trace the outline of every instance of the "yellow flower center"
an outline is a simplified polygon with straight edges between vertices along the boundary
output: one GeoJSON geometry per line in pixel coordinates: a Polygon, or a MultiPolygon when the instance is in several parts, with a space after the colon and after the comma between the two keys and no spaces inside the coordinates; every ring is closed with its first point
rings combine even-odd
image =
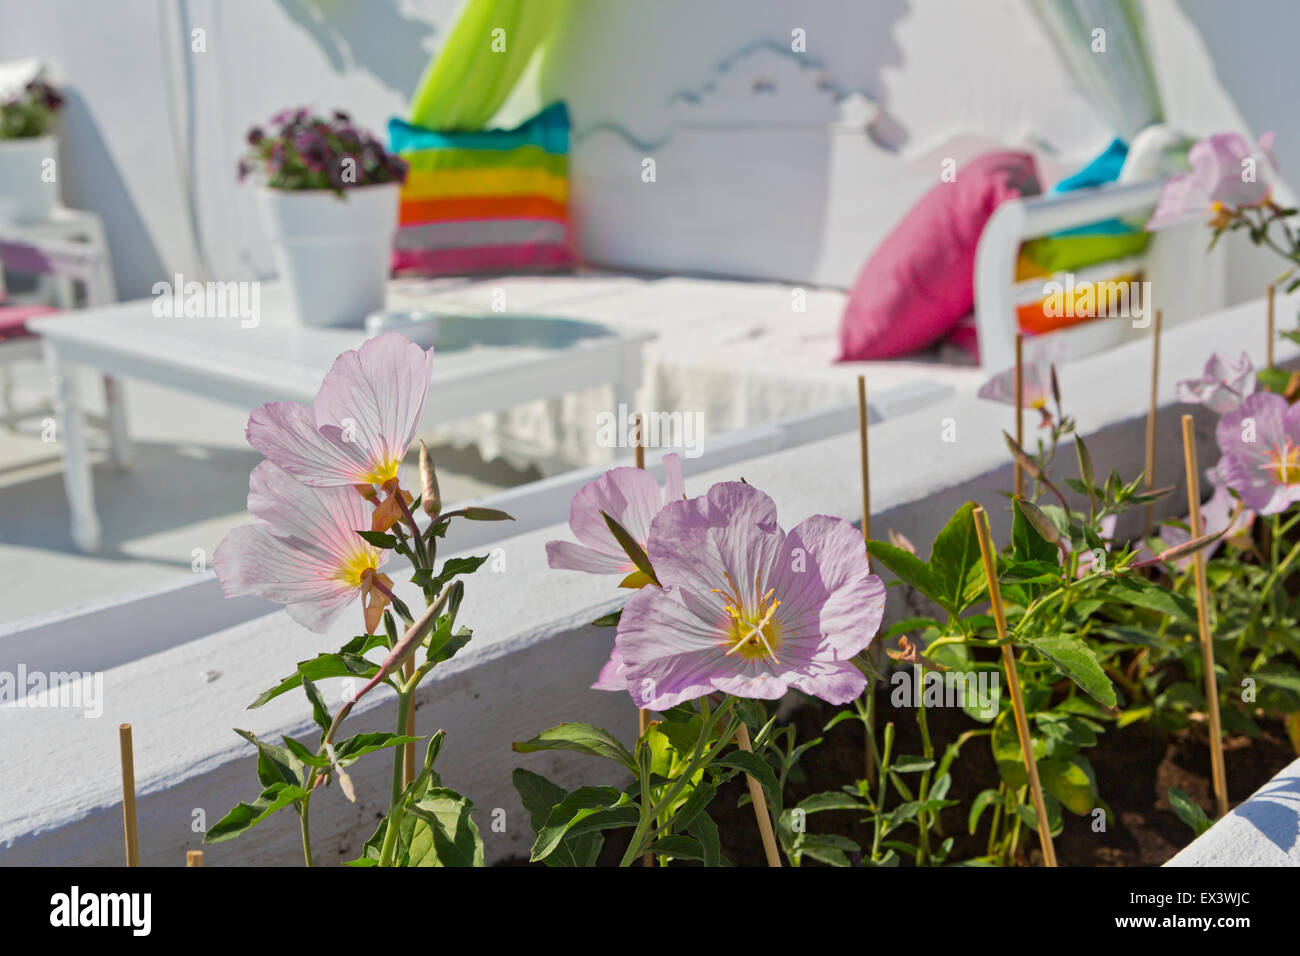
{"type": "Polygon", "coordinates": [[[756,581],[752,606],[747,607],[734,581],[726,574],[729,589],[711,589],[716,593],[723,594],[725,601],[725,611],[730,619],[728,634],[725,639],[726,655],[738,654],[747,659],[769,658],[775,664],[779,664],[777,653],[782,644],[781,625],[774,615],[782,602],[773,598],[774,589],[762,592],[762,573],[756,581]]]}
{"type": "Polygon", "coordinates": [[[1269,455],[1270,461],[1262,467],[1272,473],[1276,484],[1285,485],[1300,483],[1300,448],[1287,440],[1285,446],[1281,447],[1275,444],[1269,455]]]}
{"type": "Polygon", "coordinates": [[[397,477],[401,466],[401,459],[386,458],[363,476],[364,480],[374,485],[383,485],[388,481],[397,477]]]}
{"type": "Polygon", "coordinates": [[[354,587],[360,587],[367,573],[378,572],[378,561],[375,553],[368,551],[354,551],[338,569],[335,574],[335,578],[354,587]]]}

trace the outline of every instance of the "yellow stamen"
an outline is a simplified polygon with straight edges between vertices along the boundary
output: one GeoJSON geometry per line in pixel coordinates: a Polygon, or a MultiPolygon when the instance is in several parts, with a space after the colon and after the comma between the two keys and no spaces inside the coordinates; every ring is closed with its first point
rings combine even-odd
{"type": "Polygon", "coordinates": [[[354,587],[361,587],[368,572],[372,574],[378,570],[378,559],[376,553],[368,551],[357,551],[350,555],[334,574],[335,578],[354,587]]]}
{"type": "Polygon", "coordinates": [[[782,601],[773,600],[774,589],[763,590],[761,573],[755,584],[753,608],[746,608],[735,582],[724,572],[729,590],[714,588],[713,592],[724,596],[725,610],[730,619],[729,634],[724,640],[724,657],[737,653],[747,659],[770,658],[773,664],[780,664],[777,652],[782,645],[780,621],[774,616],[782,601]]]}
{"type": "Polygon", "coordinates": [[[382,485],[398,476],[401,464],[401,459],[386,458],[363,476],[364,480],[374,485],[382,485]]]}
{"type": "Polygon", "coordinates": [[[1275,444],[1269,455],[1270,461],[1261,467],[1272,473],[1275,483],[1281,485],[1288,485],[1300,483],[1300,448],[1287,440],[1285,446],[1281,447],[1275,444]]]}

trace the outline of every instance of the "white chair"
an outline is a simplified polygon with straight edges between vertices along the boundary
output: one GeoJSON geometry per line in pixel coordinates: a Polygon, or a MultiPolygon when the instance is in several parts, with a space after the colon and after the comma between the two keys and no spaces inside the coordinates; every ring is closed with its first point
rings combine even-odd
{"type": "MultiPolygon", "coordinates": [[[[1007,201],[998,207],[986,225],[977,248],[974,282],[976,322],[982,368],[994,373],[1014,365],[1015,338],[1019,328],[1016,308],[1019,292],[1031,283],[1016,283],[1015,276],[1020,245],[1026,240],[1087,224],[1151,211],[1160,195],[1161,181],[1148,181],[1007,201]]],[[[1200,316],[1223,306],[1224,264],[1221,247],[1207,256],[1208,232],[1201,223],[1157,232],[1139,263],[1155,300],[1143,306],[1162,308],[1164,327],[1200,316]]],[[[1148,334],[1145,321],[1140,327],[1122,318],[1095,318],[1034,338],[1061,344],[1065,354],[1075,359],[1148,334]]],[[[1041,290],[1045,279],[1031,280],[1041,290]]]]}
{"type": "MultiPolygon", "coordinates": [[[[12,427],[25,420],[50,415],[54,408],[49,399],[27,409],[14,406],[9,365],[17,361],[42,358],[41,339],[26,328],[28,319],[60,312],[60,308],[37,302],[8,303],[3,280],[5,268],[12,273],[30,275],[53,287],[53,297],[65,310],[80,304],[99,307],[115,300],[115,290],[99,220],[89,214],[60,209],[57,220],[33,225],[0,224],[0,419],[0,423],[12,427]]],[[[129,455],[122,391],[116,379],[104,377],[107,414],[105,423],[110,435],[113,461],[125,466],[129,455]]]]}

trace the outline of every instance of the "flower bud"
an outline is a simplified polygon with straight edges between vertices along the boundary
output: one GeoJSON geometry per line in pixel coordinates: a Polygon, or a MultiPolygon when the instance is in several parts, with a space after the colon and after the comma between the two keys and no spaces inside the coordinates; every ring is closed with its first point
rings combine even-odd
{"type": "Polygon", "coordinates": [[[441,499],[435,471],[425,444],[421,439],[420,446],[419,464],[422,500],[422,509],[431,517],[436,517],[441,511],[441,499]]]}

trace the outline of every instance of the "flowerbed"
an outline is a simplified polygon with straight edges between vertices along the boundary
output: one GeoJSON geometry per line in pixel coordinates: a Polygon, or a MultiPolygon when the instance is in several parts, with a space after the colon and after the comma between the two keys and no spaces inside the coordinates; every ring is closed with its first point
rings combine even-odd
{"type": "MultiPolygon", "coordinates": [[[[531,861],[562,866],[701,863],[716,865],[761,857],[767,864],[916,865],[1055,863],[1058,838],[1074,863],[1087,853],[1071,835],[1137,825],[1119,814],[1150,812],[1098,769],[1157,733],[1210,752],[1217,815],[1226,811],[1223,730],[1236,752],[1269,758],[1285,739],[1300,747],[1296,564],[1300,553],[1300,411],[1291,405],[1296,377],[1218,356],[1179,387],[1182,399],[1216,411],[1219,458],[1205,474],[1215,491],[1202,503],[1189,418],[1184,419],[1190,518],[1124,537],[1116,529],[1171,492],[1105,469],[1076,430],[1051,362],[1045,356],[990,383],[982,396],[1040,410],[1039,439],[1032,443],[1005,438],[1019,471],[1008,544],[996,546],[984,510],[971,502],[957,509],[927,549],[894,534],[868,542],[849,522],[822,514],[783,524],[770,497],[741,479],[688,498],[671,455],[662,486],[639,468],[615,468],[577,492],[569,516],[573,538],[546,546],[558,572],[600,574],[628,594],[622,609],[594,623],[614,630],[614,652],[592,686],[627,696],[642,710],[640,735],[631,747],[602,727],[563,723],[514,744],[521,759],[512,779],[535,832],[531,861]],[[546,778],[527,754],[562,750],[592,759],[590,782],[569,791],[546,778]],[[882,566],[922,598],[917,611],[881,629],[890,593],[874,571],[882,566]],[[823,702],[792,720],[774,705],[791,690],[823,702]],[[857,757],[842,752],[849,731],[857,757]]],[[[233,532],[214,557],[229,594],[253,593],[286,604],[293,619],[316,631],[359,602],[364,631],[337,651],[304,661],[251,705],[302,690],[321,734],[317,740],[247,738],[257,748],[260,795],[207,829],[207,842],[231,839],[291,808],[299,820],[306,863],[313,864],[309,820],[313,792],[336,783],[352,798],[348,766],[380,750],[393,754],[389,812],[350,863],[359,866],[478,865],[485,855],[473,804],[434,769],[445,735],[421,735],[412,703],[419,684],[473,637],[458,619],[468,580],[491,556],[437,560],[461,520],[505,520],[510,516],[472,508],[443,513],[432,464],[422,452],[418,496],[402,488],[400,468],[420,416],[432,355],[387,334],[339,357],[312,408],[282,403],[258,409],[249,420],[249,441],[268,458],[254,471],[248,506],[259,522],[233,532]],[[397,730],[341,736],[356,701],[386,688],[397,693],[397,730]],[[393,580],[404,560],[427,607],[412,610],[395,594],[393,580]],[[345,704],[333,714],[317,684],[336,679],[353,682],[345,704]]],[[[1155,801],[1165,800],[1192,836],[1211,824],[1196,777],[1157,772],[1155,801]]]]}

